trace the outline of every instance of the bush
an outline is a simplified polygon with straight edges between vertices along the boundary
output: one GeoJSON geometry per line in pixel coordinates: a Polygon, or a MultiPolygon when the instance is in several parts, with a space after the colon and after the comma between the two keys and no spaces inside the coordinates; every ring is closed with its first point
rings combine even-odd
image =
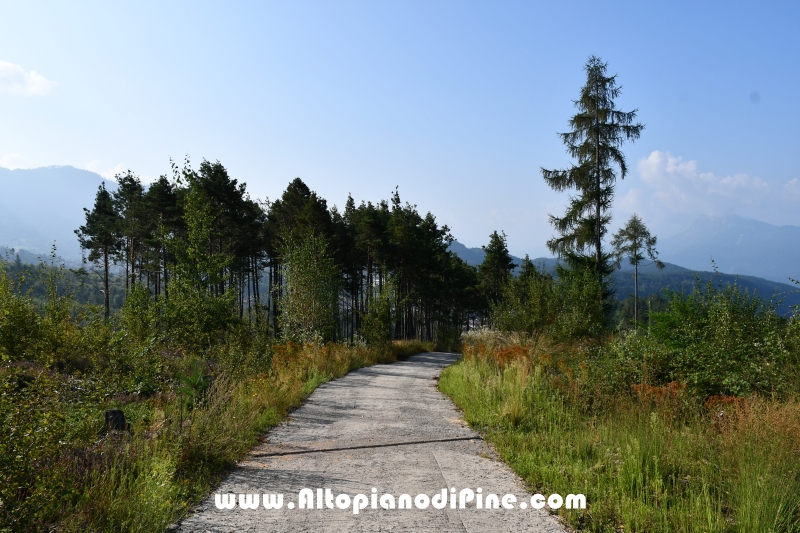
{"type": "Polygon", "coordinates": [[[653,339],[671,353],[670,377],[687,383],[695,393],[705,396],[723,394],[739,396],[754,393],[785,395],[792,390],[792,384],[797,382],[798,362],[798,345],[794,326],[776,313],[778,302],[763,299],[755,293],[751,294],[736,284],[719,289],[710,282],[702,287],[699,280],[690,294],[668,292],[668,311],[653,313],[653,326],[651,332],[653,339]]]}
{"type": "Polygon", "coordinates": [[[492,306],[492,322],[497,329],[508,332],[524,332],[535,340],[543,334],[563,340],[598,336],[603,332],[604,326],[603,293],[601,285],[591,270],[583,269],[572,270],[560,269],[558,278],[554,278],[548,273],[532,265],[517,278],[510,281],[504,288],[503,297],[498,304],[492,306]]]}
{"type": "Polygon", "coordinates": [[[19,286],[10,280],[2,263],[0,261],[0,361],[29,359],[34,357],[31,353],[32,345],[37,336],[40,320],[33,301],[30,297],[20,294],[19,286]]]}
{"type": "Polygon", "coordinates": [[[656,337],[633,332],[615,337],[598,350],[584,348],[578,343],[552,343],[545,336],[533,347],[525,335],[480,329],[464,336],[464,360],[444,370],[438,385],[464,411],[464,417],[535,491],[542,493],[573,491],[587,495],[588,509],[558,512],[578,531],[719,532],[794,532],[800,527],[800,481],[797,456],[800,451],[800,404],[793,398],[783,400],[755,395],[745,398],[714,396],[705,403],[691,393],[685,383],[670,380],[673,353],[656,337]]]}

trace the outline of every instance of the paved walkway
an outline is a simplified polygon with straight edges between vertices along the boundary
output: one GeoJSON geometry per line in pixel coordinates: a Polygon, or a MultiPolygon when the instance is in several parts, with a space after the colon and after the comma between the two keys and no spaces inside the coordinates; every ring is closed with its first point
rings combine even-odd
{"type": "Polygon", "coordinates": [[[241,509],[237,502],[236,508],[218,510],[213,493],[196,513],[182,522],[180,532],[220,532],[245,531],[262,532],[485,532],[528,531],[561,533],[565,531],[546,511],[530,509],[476,509],[477,497],[463,509],[435,509],[432,505],[424,509],[364,509],[354,516],[352,504],[348,509],[289,509],[290,503],[298,506],[300,489],[331,489],[331,496],[364,494],[369,500],[375,487],[377,496],[409,494],[413,498],[422,493],[432,496],[452,487],[476,491],[480,486],[483,496],[514,494],[518,502],[531,500],[518,477],[507,466],[492,459],[492,451],[464,422],[455,406],[435,388],[440,370],[458,359],[455,354],[425,353],[391,365],[377,365],[355,371],[342,378],[319,386],[301,408],[292,413],[289,422],[273,429],[264,442],[221,483],[215,494],[284,494],[282,509],[241,509]]]}

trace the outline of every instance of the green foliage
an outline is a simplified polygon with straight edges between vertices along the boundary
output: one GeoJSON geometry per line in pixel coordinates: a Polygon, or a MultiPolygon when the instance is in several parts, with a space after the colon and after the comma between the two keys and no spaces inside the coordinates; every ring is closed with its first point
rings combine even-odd
{"type": "Polygon", "coordinates": [[[112,195],[105,188],[104,182],[98,189],[93,210],[84,208],[86,223],[75,231],[82,249],[89,251],[88,260],[100,265],[103,271],[103,283],[105,318],[107,321],[110,315],[109,289],[109,271],[114,259],[123,248],[124,244],[121,231],[123,220],[116,209],[112,195]]]}
{"type": "Polygon", "coordinates": [[[563,269],[559,278],[554,278],[543,269],[539,269],[526,258],[520,276],[506,284],[501,301],[492,306],[493,322],[499,330],[511,332],[523,332],[535,339],[545,333],[555,338],[567,340],[568,339],[598,336],[602,333],[604,324],[604,312],[602,304],[602,287],[591,270],[574,271],[563,269]]]}
{"type": "Polygon", "coordinates": [[[615,234],[611,244],[613,248],[615,257],[615,267],[619,268],[622,258],[627,256],[630,264],[634,266],[634,323],[638,328],[638,275],[639,265],[647,258],[651,259],[659,270],[664,268],[664,263],[657,259],[657,253],[655,249],[657,238],[651,235],[644,222],[634,213],[627,223],[615,234]]]}
{"type": "Polygon", "coordinates": [[[39,332],[40,318],[37,312],[32,298],[20,290],[20,282],[15,283],[9,277],[4,264],[0,263],[0,361],[19,360],[30,358],[30,352],[39,332]]]}
{"type": "Polygon", "coordinates": [[[674,378],[687,383],[700,395],[728,394],[733,395],[745,395],[754,392],[785,395],[791,391],[798,372],[798,344],[791,323],[776,314],[777,304],[773,299],[768,301],[735,285],[717,288],[711,280],[704,286],[698,281],[690,294],[668,293],[668,311],[653,314],[652,338],[673,352],[671,370],[674,378]]]}
{"type": "Polygon", "coordinates": [[[183,196],[182,209],[187,230],[185,239],[174,236],[167,237],[164,244],[176,258],[171,280],[169,297],[164,301],[164,321],[168,334],[181,344],[196,350],[207,348],[231,325],[236,294],[231,290],[222,289],[232,281],[227,271],[232,257],[223,251],[209,251],[209,243],[213,234],[215,219],[211,203],[198,186],[191,186],[197,181],[188,167],[183,172],[190,185],[183,196]]]}
{"type": "Polygon", "coordinates": [[[527,256],[523,261],[520,274],[516,279],[512,279],[504,285],[502,299],[492,307],[492,321],[495,327],[502,331],[511,332],[523,332],[537,338],[555,323],[557,316],[556,312],[558,296],[556,292],[557,288],[555,280],[550,274],[532,264],[527,256]]]}
{"type": "Polygon", "coordinates": [[[590,269],[574,270],[561,269],[557,281],[558,306],[556,310],[556,320],[553,334],[557,338],[566,340],[587,337],[595,337],[603,334],[605,323],[605,309],[604,286],[600,282],[594,270],[590,269]]]}
{"type": "Polygon", "coordinates": [[[339,283],[336,269],[327,248],[327,244],[321,236],[311,236],[298,242],[288,241],[282,252],[284,267],[284,288],[279,303],[281,313],[279,319],[281,333],[284,339],[296,342],[314,342],[318,343],[328,340],[333,340],[336,328],[336,316],[339,291],[339,283]]]}
{"type": "Polygon", "coordinates": [[[119,329],[136,344],[143,344],[161,327],[159,315],[161,301],[154,300],[146,287],[138,283],[133,283],[117,318],[119,329]]]}
{"type": "Polygon", "coordinates": [[[212,377],[206,374],[206,370],[204,362],[197,360],[193,360],[190,365],[187,373],[178,374],[177,378],[180,385],[176,391],[185,399],[185,404],[190,411],[195,405],[203,401],[212,382],[212,377]]]}
{"type": "Polygon", "coordinates": [[[664,268],[663,263],[657,259],[657,252],[655,249],[657,238],[651,235],[648,229],[640,217],[634,213],[625,225],[615,234],[611,244],[614,250],[616,268],[619,268],[620,263],[623,258],[627,257],[631,265],[637,267],[647,258],[655,262],[658,268],[664,268]]]}
{"type": "Polygon", "coordinates": [[[368,345],[379,347],[384,347],[391,341],[392,335],[391,327],[393,322],[392,311],[392,302],[395,298],[394,283],[390,280],[369,306],[369,311],[362,317],[361,334],[368,345]]]}
{"type": "Polygon", "coordinates": [[[638,323],[644,324],[644,327],[648,327],[651,322],[651,314],[654,312],[664,312],[668,307],[668,302],[657,293],[648,295],[645,299],[640,297],[636,306],[638,309],[638,320],[634,321],[635,311],[635,304],[634,297],[631,296],[623,300],[618,300],[614,306],[611,318],[611,323],[614,327],[622,330],[628,329],[638,323]]]}
{"type": "Polygon", "coordinates": [[[545,182],[557,192],[574,189],[579,193],[571,197],[566,213],[561,217],[550,215],[550,222],[560,235],[549,240],[547,244],[550,251],[562,258],[583,254],[587,249],[590,253],[589,257],[594,261],[596,274],[605,277],[609,259],[602,250],[602,244],[610,219],[609,211],[614,195],[616,175],[615,165],[620,169],[620,177],[624,179],[627,173],[626,159],[620,148],[625,140],[637,140],[644,126],[635,122],[637,111],[624,112],[617,109],[614,101],[622,91],[616,82],[616,76],[606,76],[607,64],[592,55],[585,65],[587,80],[574,104],[579,111],[569,120],[572,131],[559,134],[569,153],[577,162],[567,170],[541,170],[545,182]]]}
{"type": "Polygon", "coordinates": [[[492,304],[500,300],[503,288],[509,281],[511,273],[516,266],[513,262],[507,247],[505,232],[498,234],[495,230],[490,236],[490,241],[488,245],[482,247],[485,253],[484,260],[478,268],[478,277],[481,291],[488,302],[492,304]]]}

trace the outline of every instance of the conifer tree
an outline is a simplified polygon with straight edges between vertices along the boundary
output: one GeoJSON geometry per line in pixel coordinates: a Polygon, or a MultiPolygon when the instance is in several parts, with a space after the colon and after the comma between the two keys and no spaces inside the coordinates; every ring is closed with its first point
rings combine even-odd
{"type": "Polygon", "coordinates": [[[110,315],[109,296],[109,271],[114,258],[122,249],[124,242],[121,232],[121,217],[115,208],[112,196],[106,189],[104,182],[98,189],[93,210],[84,208],[86,220],[85,224],[75,231],[82,249],[89,251],[88,260],[103,266],[103,277],[105,320],[107,321],[110,315]]]}
{"type": "Polygon", "coordinates": [[[638,139],[644,126],[636,121],[637,110],[626,112],[617,109],[614,100],[620,95],[621,87],[617,85],[616,76],[606,76],[607,64],[592,55],[585,65],[587,80],[574,104],[579,111],[570,120],[571,131],[559,134],[570,156],[577,161],[567,170],[541,170],[545,182],[556,191],[576,190],[577,194],[571,197],[566,213],[560,217],[549,215],[550,221],[559,235],[549,240],[547,245],[551,252],[565,259],[572,268],[592,265],[600,282],[605,285],[610,271],[610,256],[603,251],[602,244],[611,217],[608,213],[613,200],[618,166],[620,179],[627,175],[627,163],[620,147],[624,141],[638,139]]]}
{"type": "Polygon", "coordinates": [[[627,256],[630,264],[634,266],[634,323],[638,322],[638,270],[640,263],[649,257],[659,270],[664,268],[664,263],[657,259],[658,252],[654,249],[658,238],[652,235],[640,217],[634,213],[623,228],[613,235],[612,245],[615,258],[615,267],[619,269],[622,258],[627,256]]]}
{"type": "Polygon", "coordinates": [[[155,284],[155,294],[159,296],[162,286],[164,291],[164,296],[168,297],[169,269],[168,263],[169,259],[168,251],[165,243],[168,238],[173,238],[186,232],[183,216],[178,199],[178,191],[175,184],[169,181],[167,177],[163,175],[148,187],[144,199],[148,227],[146,241],[150,254],[149,261],[155,284]]]}
{"type": "Polygon", "coordinates": [[[125,242],[122,251],[126,272],[126,292],[136,279],[137,271],[137,259],[141,263],[140,253],[145,235],[145,223],[146,215],[144,201],[144,188],[138,176],[129,171],[115,175],[119,188],[112,194],[114,206],[120,217],[120,231],[125,242]]]}
{"type": "Polygon", "coordinates": [[[488,305],[497,303],[501,298],[503,289],[510,278],[512,272],[517,265],[513,262],[507,248],[505,233],[494,231],[490,236],[489,244],[481,247],[485,253],[485,257],[478,270],[478,279],[484,296],[488,305]]]}

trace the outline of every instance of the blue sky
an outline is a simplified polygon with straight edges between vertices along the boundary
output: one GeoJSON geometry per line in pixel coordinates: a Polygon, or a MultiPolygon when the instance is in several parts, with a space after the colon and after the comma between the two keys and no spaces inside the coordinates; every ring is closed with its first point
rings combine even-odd
{"type": "Polygon", "coordinates": [[[637,108],[645,129],[640,140],[624,147],[631,173],[619,186],[613,212],[615,226],[636,211],[656,234],[666,236],[682,231],[700,214],[737,214],[775,224],[800,224],[800,138],[796,132],[800,111],[799,3],[689,2],[297,2],[44,3],[0,2],[0,165],[8,168],[71,165],[109,175],[128,167],[148,181],[169,171],[169,159],[218,160],[256,196],[274,198],[298,175],[332,204],[343,205],[349,191],[358,200],[387,198],[397,185],[403,198],[432,213],[469,247],[485,244],[492,230],[505,230],[512,254],[546,255],[544,243],[551,234],[546,213],[560,214],[568,198],[545,187],[538,169],[566,167],[571,162],[555,133],[565,130],[584,77],[583,66],[591,53],[604,58],[624,89],[617,106],[625,110],[637,108]]]}

